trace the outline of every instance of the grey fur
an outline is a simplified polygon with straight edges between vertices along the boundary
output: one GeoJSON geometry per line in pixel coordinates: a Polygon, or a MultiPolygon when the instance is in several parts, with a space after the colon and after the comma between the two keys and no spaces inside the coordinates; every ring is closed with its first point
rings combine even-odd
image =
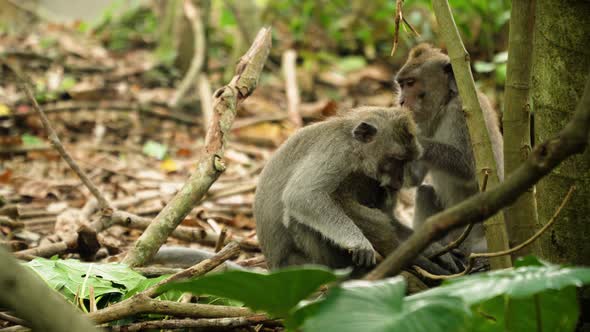
{"type": "MultiPolygon", "coordinates": [[[[257,187],[254,208],[258,237],[269,268],[273,268],[310,263],[320,264],[334,268],[355,266],[357,271],[375,264],[374,248],[383,255],[388,254],[413,232],[391,216],[394,199],[403,181],[403,167],[406,161],[417,159],[421,153],[421,148],[416,139],[414,124],[408,111],[398,108],[365,107],[350,111],[345,115],[303,128],[287,140],[275,153],[262,172],[257,187]],[[375,127],[377,133],[368,144],[352,135],[360,123],[368,123],[375,127]]],[[[436,273],[445,273],[442,269],[421,257],[416,263],[424,263],[426,267],[436,273]]]]}
{"type": "MultiPolygon", "coordinates": [[[[416,197],[416,209],[414,221],[414,229],[421,226],[425,219],[460,202],[478,192],[479,188],[476,175],[475,162],[467,125],[450,65],[450,59],[438,49],[422,44],[412,50],[407,61],[396,76],[396,81],[401,87],[401,96],[396,96],[400,102],[411,109],[419,129],[419,140],[424,149],[423,157],[410,165],[406,182],[414,186],[419,186],[416,197]],[[429,171],[432,181],[432,187],[422,184],[425,176],[429,171]]],[[[484,115],[487,129],[491,140],[499,178],[503,180],[503,142],[497,115],[483,94],[478,94],[484,115]]],[[[477,224],[468,239],[463,243],[462,250],[479,252],[486,250],[485,236],[482,224],[477,224]]],[[[455,239],[460,230],[450,233],[445,242],[455,239]]]]}

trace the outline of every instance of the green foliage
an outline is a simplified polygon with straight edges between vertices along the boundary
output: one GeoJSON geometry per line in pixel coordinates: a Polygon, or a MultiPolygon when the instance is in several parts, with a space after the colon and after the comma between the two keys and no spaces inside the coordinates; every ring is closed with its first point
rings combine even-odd
{"type": "Polygon", "coordinates": [[[168,148],[166,145],[150,140],[148,140],[144,145],[142,151],[145,154],[156,159],[161,160],[165,158],[168,148]]]}
{"type": "MultiPolygon", "coordinates": [[[[121,13],[122,9],[125,8],[122,2],[116,1],[112,6],[103,13],[102,20],[95,27],[94,31],[105,40],[106,46],[113,51],[124,51],[132,48],[137,45],[141,45],[154,40],[157,32],[159,23],[155,13],[148,8],[137,5],[133,5],[130,9],[121,13]]],[[[87,29],[86,26],[81,29],[87,29]]]]}
{"type": "Polygon", "coordinates": [[[243,271],[229,271],[222,273],[208,275],[190,280],[172,283],[162,286],[160,290],[167,291],[172,290],[188,292],[195,294],[206,294],[230,298],[241,302],[255,310],[263,310],[274,316],[285,317],[302,300],[306,298],[324,284],[332,282],[343,276],[343,273],[334,273],[322,267],[300,267],[296,268],[289,268],[266,274],[243,271]]]}
{"type": "MultiPolygon", "coordinates": [[[[264,18],[269,23],[287,28],[297,43],[310,47],[319,39],[326,38],[330,43],[321,43],[323,50],[333,45],[346,52],[363,51],[367,56],[368,50],[378,50],[381,55],[389,54],[391,48],[395,23],[394,19],[396,8],[395,1],[390,0],[362,1],[348,1],[340,0],[321,2],[310,0],[278,0],[280,1],[268,1],[264,18]]],[[[491,55],[495,50],[498,35],[507,24],[510,13],[510,0],[454,0],[451,4],[456,22],[469,49],[477,48],[491,55]]],[[[420,38],[416,37],[401,24],[400,42],[410,44],[424,40],[435,41],[436,23],[431,8],[431,0],[406,0],[404,4],[404,16],[421,34],[420,38]]]]}
{"type": "Polygon", "coordinates": [[[25,146],[38,146],[42,145],[43,142],[39,137],[24,133],[21,137],[22,144],[25,146]]]}
{"type": "Polygon", "coordinates": [[[137,286],[146,278],[135,272],[125,265],[114,263],[105,264],[91,263],[86,263],[71,259],[65,260],[53,260],[42,258],[37,258],[24,264],[33,270],[38,274],[47,282],[49,286],[63,294],[68,300],[73,301],[75,297],[83,299],[88,299],[90,286],[94,289],[94,293],[96,297],[100,297],[108,295],[114,298],[118,298],[137,286]]]}
{"type": "Polygon", "coordinates": [[[469,309],[460,299],[449,296],[431,296],[428,301],[404,299],[405,289],[405,280],[401,277],[397,277],[375,282],[355,281],[346,283],[339,287],[332,289],[326,299],[314,305],[314,314],[304,321],[303,331],[337,331],[341,332],[366,331],[425,331],[436,332],[457,331],[463,326],[470,315],[469,309]]]}
{"type": "Polygon", "coordinates": [[[325,297],[310,303],[302,301],[321,284],[336,280],[336,276],[325,270],[291,268],[266,275],[242,271],[228,272],[164,286],[163,290],[189,291],[200,294],[210,294],[236,299],[255,310],[263,310],[275,316],[286,317],[286,325],[293,330],[299,327],[306,331],[494,331],[516,330],[573,331],[579,314],[575,288],[590,283],[590,268],[568,268],[546,264],[530,258],[514,269],[477,274],[446,282],[442,286],[405,298],[405,282],[399,277],[375,282],[351,281],[331,288],[325,297]]]}
{"type": "Polygon", "coordinates": [[[508,52],[501,52],[495,55],[492,62],[478,61],[474,61],[474,70],[479,73],[493,73],[496,83],[501,85],[505,84],[506,78],[508,52]]]}
{"type": "MultiPolygon", "coordinates": [[[[274,317],[284,317],[286,326],[292,330],[339,332],[356,331],[473,331],[480,332],[503,331],[574,331],[580,313],[576,296],[576,288],[590,283],[590,268],[556,266],[529,257],[517,262],[514,269],[476,274],[447,281],[441,286],[410,296],[404,296],[406,289],[404,278],[398,277],[373,282],[351,281],[331,287],[327,294],[310,302],[305,300],[322,285],[337,281],[345,276],[345,272],[333,272],[320,267],[305,267],[289,268],[265,274],[246,271],[229,271],[168,284],[160,288],[165,292],[161,299],[178,300],[183,291],[203,295],[204,303],[231,305],[245,305],[255,310],[262,310],[274,317]]],[[[53,288],[59,291],[72,302],[75,298],[88,299],[90,286],[94,289],[95,296],[104,303],[127,298],[154,285],[165,277],[147,279],[122,264],[81,263],[75,260],[51,260],[38,258],[25,264],[35,271],[53,288]]]]}

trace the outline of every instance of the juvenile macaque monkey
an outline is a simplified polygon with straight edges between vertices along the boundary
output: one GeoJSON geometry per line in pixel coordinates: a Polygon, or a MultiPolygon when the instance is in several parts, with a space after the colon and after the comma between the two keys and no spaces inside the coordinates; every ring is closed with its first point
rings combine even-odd
{"type": "MultiPolygon", "coordinates": [[[[375,249],[384,255],[390,252],[413,232],[383,212],[388,197],[396,194],[403,182],[405,163],[419,157],[421,150],[415,135],[416,131],[415,124],[407,110],[400,108],[365,107],[350,111],[346,114],[301,129],[286,141],[275,153],[262,172],[257,187],[254,208],[258,237],[269,268],[315,263],[334,268],[353,266],[357,272],[376,263],[375,249]]],[[[432,264],[421,256],[416,263],[433,271],[432,264]]],[[[440,273],[440,267],[435,265],[433,272],[440,273]]]]}
{"type": "MultiPolygon", "coordinates": [[[[424,151],[420,159],[408,167],[410,185],[417,186],[414,229],[422,224],[428,217],[452,206],[478,192],[478,184],[475,172],[475,163],[469,134],[449,57],[439,49],[426,44],[420,44],[411,50],[408,59],[396,75],[397,95],[400,104],[410,109],[419,129],[419,141],[424,151]],[[432,185],[422,184],[427,172],[431,175],[432,185]]],[[[481,104],[488,133],[491,141],[499,178],[503,180],[503,140],[500,130],[498,114],[493,110],[485,96],[479,92],[478,97],[481,104]]],[[[486,245],[482,224],[477,224],[461,248],[469,252],[485,251],[486,245]]],[[[447,237],[447,241],[455,239],[458,233],[454,231],[447,237]]]]}

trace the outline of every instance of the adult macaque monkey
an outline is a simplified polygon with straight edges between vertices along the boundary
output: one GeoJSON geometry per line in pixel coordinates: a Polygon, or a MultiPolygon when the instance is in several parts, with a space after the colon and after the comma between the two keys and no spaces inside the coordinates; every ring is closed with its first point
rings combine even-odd
{"type": "MultiPolygon", "coordinates": [[[[428,217],[454,205],[478,192],[474,157],[468,130],[449,57],[439,49],[427,44],[420,44],[411,50],[408,59],[397,74],[395,80],[399,86],[398,96],[400,104],[410,109],[419,129],[419,141],[424,151],[420,159],[408,167],[410,185],[417,186],[414,229],[422,224],[428,217]],[[432,185],[422,184],[426,173],[430,173],[432,185]]],[[[479,98],[497,166],[499,179],[503,179],[503,141],[500,131],[498,114],[493,110],[485,96],[479,92],[479,98]]],[[[477,224],[461,248],[469,252],[480,252],[486,250],[485,236],[482,224],[477,224]]],[[[447,237],[446,241],[455,239],[458,233],[454,231],[447,237]]]]}
{"type": "MultiPolygon", "coordinates": [[[[415,125],[408,111],[400,108],[386,108],[366,107],[353,110],[346,114],[301,129],[286,141],[275,153],[262,172],[257,186],[254,209],[260,245],[270,268],[313,263],[335,268],[353,266],[357,272],[376,264],[375,249],[382,254],[390,252],[413,232],[380,210],[384,197],[376,191],[371,198],[364,194],[368,191],[370,197],[375,184],[380,184],[394,195],[403,183],[403,166],[408,161],[414,160],[421,154],[421,148],[417,142],[415,125]]],[[[440,267],[421,257],[415,262],[436,273],[444,273],[440,267]]]]}

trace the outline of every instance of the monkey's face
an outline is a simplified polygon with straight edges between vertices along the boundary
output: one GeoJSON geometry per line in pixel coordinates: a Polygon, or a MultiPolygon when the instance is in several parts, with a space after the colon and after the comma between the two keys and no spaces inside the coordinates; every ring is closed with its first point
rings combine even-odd
{"type": "Polygon", "coordinates": [[[360,162],[360,166],[363,173],[379,181],[384,185],[398,188],[403,181],[403,167],[409,161],[418,159],[423,152],[416,135],[417,130],[411,112],[405,108],[394,108],[386,109],[374,107],[364,107],[362,113],[356,113],[360,119],[355,119],[356,123],[352,132],[360,162]]]}
{"type": "Polygon", "coordinates": [[[413,75],[413,73],[407,73],[410,75],[401,76],[397,76],[396,81],[399,86],[399,93],[398,98],[400,106],[406,107],[411,110],[415,121],[419,123],[429,120],[429,113],[427,108],[423,106],[423,102],[426,96],[424,82],[419,78],[413,75]]]}
{"type": "Polygon", "coordinates": [[[416,58],[410,57],[395,76],[394,94],[400,105],[407,107],[411,110],[415,121],[420,125],[427,123],[434,119],[439,110],[448,102],[451,88],[450,83],[454,81],[449,61],[447,56],[439,52],[435,52],[429,55],[423,54],[416,58]]]}

